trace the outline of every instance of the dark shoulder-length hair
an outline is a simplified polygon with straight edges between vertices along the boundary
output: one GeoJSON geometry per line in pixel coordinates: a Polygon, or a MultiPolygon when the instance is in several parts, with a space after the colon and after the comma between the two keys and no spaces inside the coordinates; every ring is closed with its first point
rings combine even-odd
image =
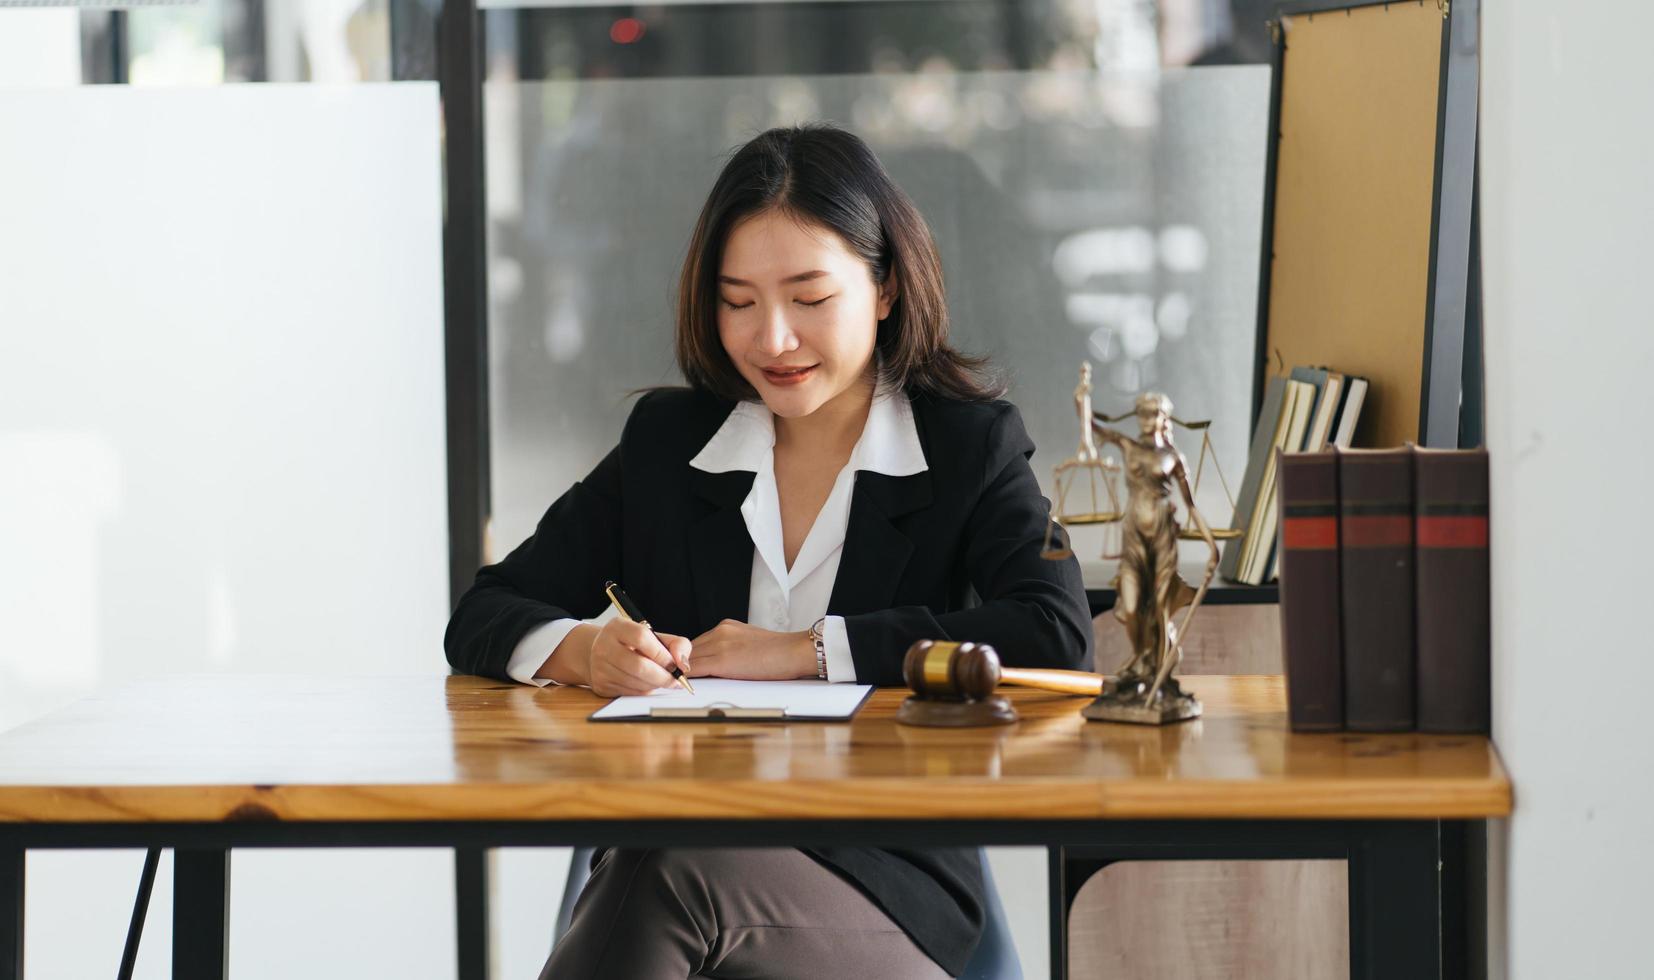
{"type": "Polygon", "coordinates": [[[740,221],[763,212],[778,212],[831,230],[866,263],[874,282],[881,287],[894,274],[899,292],[888,316],[878,324],[875,348],[883,382],[899,390],[974,401],[998,398],[1005,389],[984,358],[963,354],[947,344],[949,322],[939,253],[927,225],[906,194],[896,186],[867,145],[854,134],[825,123],[770,129],[738,149],[719,174],[694,228],[680,277],[675,328],[675,353],[687,383],[732,401],[757,397],[754,390],[734,367],[720,339],[717,323],[718,276],[728,235],[740,221]]]}

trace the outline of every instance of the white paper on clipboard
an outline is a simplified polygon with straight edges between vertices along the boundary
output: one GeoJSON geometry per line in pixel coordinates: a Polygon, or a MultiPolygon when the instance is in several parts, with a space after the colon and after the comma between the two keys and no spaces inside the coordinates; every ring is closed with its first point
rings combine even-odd
{"type": "Polygon", "coordinates": [[[849,720],[871,691],[872,686],[809,680],[787,681],[756,681],[698,677],[691,681],[697,693],[691,695],[680,687],[662,688],[648,695],[619,697],[590,715],[592,721],[627,720],[849,720]]]}

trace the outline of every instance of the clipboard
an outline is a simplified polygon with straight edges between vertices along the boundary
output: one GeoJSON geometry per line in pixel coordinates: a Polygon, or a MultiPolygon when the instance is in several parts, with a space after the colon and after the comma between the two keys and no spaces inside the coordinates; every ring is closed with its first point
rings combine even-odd
{"type": "Polygon", "coordinates": [[[871,685],[833,684],[822,681],[749,681],[712,678],[696,679],[696,695],[689,695],[676,688],[666,688],[648,695],[615,698],[587,718],[594,722],[636,721],[651,722],[715,722],[732,721],[792,722],[799,721],[834,722],[850,721],[873,690],[871,685]]]}

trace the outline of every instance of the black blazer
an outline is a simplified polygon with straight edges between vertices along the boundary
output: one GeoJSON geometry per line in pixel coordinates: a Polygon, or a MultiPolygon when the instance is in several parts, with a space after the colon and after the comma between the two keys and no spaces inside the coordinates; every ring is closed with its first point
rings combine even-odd
{"type": "MultiPolygon", "coordinates": [[[[1028,461],[1035,448],[1014,406],[1004,401],[970,403],[915,393],[910,400],[928,471],[903,477],[857,472],[844,547],[827,612],[844,617],[858,682],[901,686],[900,662],[909,645],[922,637],[992,643],[1006,665],[1091,668],[1092,626],[1077,562],[1043,560],[1039,555],[1049,509],[1028,461]]],[[[532,536],[497,564],[482,568],[452,615],[444,641],[448,659],[458,671],[503,679],[514,646],[532,629],[555,618],[593,618],[605,607],[604,580],[621,581],[660,631],[695,637],[725,618],[746,621],[753,546],[739,509],[754,480],[750,472],[706,473],[687,465],[729,416],[734,404],[703,392],[668,388],[640,398],[615,449],[549,508],[532,536]]],[[[960,973],[980,933],[983,890],[976,853],[969,849],[889,850],[818,848],[807,852],[859,885],[947,971],[960,973]]]]}

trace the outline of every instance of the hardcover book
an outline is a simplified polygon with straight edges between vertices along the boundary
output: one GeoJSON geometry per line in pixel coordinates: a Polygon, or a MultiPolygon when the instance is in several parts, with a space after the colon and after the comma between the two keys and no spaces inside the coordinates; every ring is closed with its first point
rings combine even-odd
{"type": "Polygon", "coordinates": [[[1252,440],[1248,461],[1230,527],[1243,532],[1241,536],[1226,542],[1220,563],[1219,572],[1226,580],[1237,581],[1246,538],[1256,505],[1266,463],[1271,455],[1286,391],[1286,378],[1275,377],[1269,381],[1252,440]]]}
{"type": "Polygon", "coordinates": [[[1339,451],[1341,613],[1343,634],[1346,726],[1353,731],[1407,731],[1415,728],[1414,618],[1415,606],[1412,449],[1339,451]]]}
{"type": "Polygon", "coordinates": [[[1340,606],[1338,453],[1332,451],[1280,455],[1278,462],[1280,493],[1280,608],[1282,645],[1291,729],[1301,731],[1336,731],[1344,726],[1344,687],[1340,606]]]}
{"type": "MultiPolygon", "coordinates": [[[[1278,478],[1275,466],[1276,455],[1272,452],[1266,464],[1253,526],[1247,534],[1248,548],[1244,550],[1240,579],[1245,584],[1258,585],[1270,580],[1276,541],[1278,478]]],[[[1288,391],[1282,414],[1282,425],[1277,431],[1276,450],[1295,451],[1303,445],[1317,391],[1313,384],[1288,380],[1288,391]]]]}
{"type": "Polygon", "coordinates": [[[1361,413],[1368,387],[1368,381],[1364,378],[1346,378],[1346,391],[1342,399],[1332,440],[1332,444],[1341,449],[1347,449],[1352,447],[1354,435],[1361,413]]]}
{"type": "Polygon", "coordinates": [[[1485,450],[1414,450],[1417,638],[1417,709],[1419,730],[1434,732],[1484,733],[1490,730],[1490,607],[1488,533],[1488,458],[1485,450]]]}

